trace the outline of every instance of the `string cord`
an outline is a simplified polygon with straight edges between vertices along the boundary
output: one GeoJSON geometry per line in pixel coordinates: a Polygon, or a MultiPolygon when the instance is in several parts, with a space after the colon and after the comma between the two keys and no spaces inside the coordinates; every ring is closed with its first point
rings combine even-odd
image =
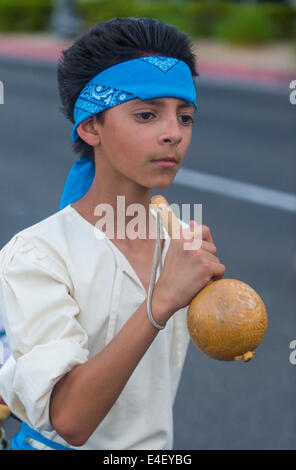
{"type": "Polygon", "coordinates": [[[161,207],[158,207],[157,212],[157,236],[156,247],[155,247],[153,263],[148,292],[147,307],[148,315],[151,322],[158,330],[164,329],[166,325],[163,326],[158,324],[154,319],[152,315],[151,308],[151,304],[153,289],[155,282],[156,271],[157,257],[159,251],[160,265],[160,274],[161,274],[163,267],[162,254],[162,250],[160,236],[161,223],[160,220],[160,213],[162,209],[161,207]]]}

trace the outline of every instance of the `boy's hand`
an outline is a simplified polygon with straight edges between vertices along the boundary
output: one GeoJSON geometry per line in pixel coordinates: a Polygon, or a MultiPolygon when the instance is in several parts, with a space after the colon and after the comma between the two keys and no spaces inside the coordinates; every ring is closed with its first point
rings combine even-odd
{"type": "Polygon", "coordinates": [[[153,296],[157,296],[162,299],[162,304],[165,300],[171,315],[181,308],[186,307],[200,290],[207,285],[212,278],[216,279],[224,276],[226,268],[215,255],[217,250],[214,244],[210,229],[205,225],[201,225],[202,235],[202,242],[200,248],[196,249],[184,249],[184,243],[194,243],[194,238],[197,238],[197,230],[198,226],[195,221],[190,221],[191,228],[182,229],[180,239],[172,238],[165,259],[162,272],[155,286],[153,296]],[[190,238],[190,235],[194,227],[194,233],[190,238]]]}

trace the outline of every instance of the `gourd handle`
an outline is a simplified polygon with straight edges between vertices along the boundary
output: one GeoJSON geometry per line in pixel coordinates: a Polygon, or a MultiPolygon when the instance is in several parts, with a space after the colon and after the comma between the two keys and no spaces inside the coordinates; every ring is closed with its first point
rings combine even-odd
{"type": "MultiPolygon", "coordinates": [[[[158,207],[161,207],[160,217],[161,221],[168,233],[172,239],[175,230],[179,232],[183,228],[178,219],[174,213],[166,199],[161,195],[156,195],[151,198],[151,204],[153,209],[157,212],[158,207]]],[[[210,280],[207,285],[211,285],[210,284],[215,281],[210,280]]]]}

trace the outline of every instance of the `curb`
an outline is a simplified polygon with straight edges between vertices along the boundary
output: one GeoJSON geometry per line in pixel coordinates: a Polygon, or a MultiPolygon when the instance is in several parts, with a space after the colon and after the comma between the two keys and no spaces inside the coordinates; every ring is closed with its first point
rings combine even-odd
{"type": "Polygon", "coordinates": [[[270,85],[276,85],[289,86],[290,82],[296,79],[296,74],[289,73],[285,73],[264,69],[259,70],[254,68],[249,67],[228,65],[224,66],[218,65],[211,63],[199,63],[199,68],[200,74],[205,76],[209,76],[226,79],[248,81],[252,81],[263,84],[270,85]]]}
{"type": "Polygon", "coordinates": [[[57,61],[62,49],[67,48],[72,44],[72,41],[61,41],[53,37],[49,38],[40,36],[33,39],[24,37],[0,37],[0,56],[19,58],[24,58],[36,60],[57,61]]]}
{"type": "MultiPolygon", "coordinates": [[[[246,86],[251,86],[262,85],[279,88],[288,88],[291,81],[296,79],[296,73],[285,73],[274,70],[260,69],[244,66],[240,64],[236,65],[230,64],[223,65],[214,63],[215,61],[201,62],[199,58],[197,69],[201,78],[209,78],[217,81],[221,80],[224,82],[240,82],[246,86]]],[[[56,66],[62,50],[70,46],[73,42],[61,42],[53,39],[47,41],[41,38],[39,42],[35,39],[34,41],[29,41],[25,39],[15,38],[0,38],[0,59],[2,63],[12,64],[19,63],[19,65],[44,66],[56,66]]]]}

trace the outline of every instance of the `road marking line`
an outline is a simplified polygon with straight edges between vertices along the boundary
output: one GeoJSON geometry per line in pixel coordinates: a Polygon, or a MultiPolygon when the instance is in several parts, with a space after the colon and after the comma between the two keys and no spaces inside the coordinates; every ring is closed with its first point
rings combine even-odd
{"type": "Polygon", "coordinates": [[[2,81],[0,81],[0,104],[4,104],[4,86],[2,81]]]}
{"type": "Polygon", "coordinates": [[[181,168],[175,178],[174,183],[193,188],[222,194],[228,196],[266,206],[268,206],[287,211],[296,212],[296,194],[285,192],[280,190],[268,189],[254,184],[237,181],[231,179],[202,172],[195,171],[191,169],[181,168]]]}

